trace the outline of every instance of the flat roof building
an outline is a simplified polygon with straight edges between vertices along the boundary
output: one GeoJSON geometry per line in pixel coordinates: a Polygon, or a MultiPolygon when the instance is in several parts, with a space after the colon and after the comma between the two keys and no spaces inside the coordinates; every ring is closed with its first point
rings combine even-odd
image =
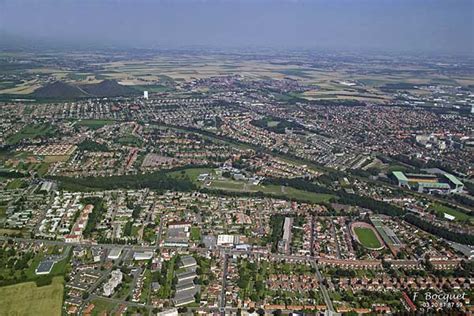
{"type": "Polygon", "coordinates": [[[49,274],[52,270],[53,267],[56,262],[51,260],[47,260],[40,262],[40,263],[36,269],[35,272],[36,275],[44,275],[49,274]]]}
{"type": "Polygon", "coordinates": [[[133,256],[134,260],[138,261],[143,260],[148,260],[152,258],[153,256],[153,252],[151,251],[145,251],[143,252],[134,252],[133,256]]]}
{"type": "Polygon", "coordinates": [[[112,249],[111,249],[108,255],[108,259],[112,260],[116,260],[120,257],[122,250],[121,248],[114,248],[112,249]]]}
{"type": "Polygon", "coordinates": [[[179,260],[181,261],[180,264],[181,268],[189,268],[196,267],[197,263],[194,257],[190,256],[184,256],[179,260]]]}

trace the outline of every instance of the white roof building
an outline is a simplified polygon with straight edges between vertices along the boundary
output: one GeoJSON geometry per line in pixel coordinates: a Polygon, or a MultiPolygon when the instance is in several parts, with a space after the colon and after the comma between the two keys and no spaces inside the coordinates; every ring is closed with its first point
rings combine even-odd
{"type": "Polygon", "coordinates": [[[136,261],[144,260],[148,260],[152,258],[153,256],[153,252],[151,251],[146,251],[142,252],[134,252],[133,256],[136,261]]]}
{"type": "Polygon", "coordinates": [[[240,241],[240,236],[238,235],[218,235],[217,241],[217,245],[223,246],[224,245],[234,245],[239,243],[240,241]]]}

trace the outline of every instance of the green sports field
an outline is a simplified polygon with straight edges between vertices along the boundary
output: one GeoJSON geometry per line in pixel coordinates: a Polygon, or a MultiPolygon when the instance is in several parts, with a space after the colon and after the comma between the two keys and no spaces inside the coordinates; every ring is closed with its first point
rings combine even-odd
{"type": "Polygon", "coordinates": [[[32,315],[30,316],[45,315],[52,316],[57,315],[61,315],[61,311],[63,296],[63,277],[55,277],[50,285],[39,287],[36,286],[35,282],[28,282],[2,287],[0,287],[0,315],[32,315]]]}
{"type": "Polygon", "coordinates": [[[358,239],[363,246],[370,249],[375,249],[381,247],[381,245],[374,232],[374,231],[368,228],[359,227],[355,227],[354,230],[358,238],[358,239]]]}
{"type": "Polygon", "coordinates": [[[85,120],[81,120],[77,121],[76,125],[79,126],[83,126],[87,127],[91,129],[98,129],[106,125],[114,124],[116,122],[112,120],[101,120],[87,119],[83,119],[85,120]]]}

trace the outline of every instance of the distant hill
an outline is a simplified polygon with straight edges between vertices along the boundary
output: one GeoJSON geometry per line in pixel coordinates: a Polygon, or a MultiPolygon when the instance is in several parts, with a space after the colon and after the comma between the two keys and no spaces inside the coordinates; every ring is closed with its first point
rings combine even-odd
{"type": "Polygon", "coordinates": [[[42,98],[60,99],[77,98],[86,97],[87,95],[86,93],[76,86],[65,83],[60,81],[55,82],[50,84],[48,84],[36,90],[31,94],[35,97],[42,98]]]}
{"type": "Polygon", "coordinates": [[[37,98],[64,99],[71,99],[87,97],[107,97],[128,96],[140,94],[140,92],[132,87],[120,85],[116,80],[105,80],[101,82],[93,84],[76,85],[70,84],[60,81],[48,84],[34,91],[31,95],[37,98]]]}
{"type": "Polygon", "coordinates": [[[88,84],[80,85],[79,87],[90,95],[98,97],[106,97],[127,96],[139,94],[137,90],[128,86],[121,85],[115,80],[105,80],[101,82],[94,84],[88,84]]]}

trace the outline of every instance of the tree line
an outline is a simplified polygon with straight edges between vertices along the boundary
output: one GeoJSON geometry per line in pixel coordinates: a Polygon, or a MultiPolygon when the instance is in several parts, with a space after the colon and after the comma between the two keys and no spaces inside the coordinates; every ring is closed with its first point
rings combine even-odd
{"type": "Polygon", "coordinates": [[[404,218],[407,222],[429,233],[434,235],[445,239],[463,244],[474,245],[474,235],[464,234],[466,233],[460,233],[448,230],[444,227],[433,225],[433,223],[426,221],[415,215],[410,213],[407,213],[404,218]]]}

